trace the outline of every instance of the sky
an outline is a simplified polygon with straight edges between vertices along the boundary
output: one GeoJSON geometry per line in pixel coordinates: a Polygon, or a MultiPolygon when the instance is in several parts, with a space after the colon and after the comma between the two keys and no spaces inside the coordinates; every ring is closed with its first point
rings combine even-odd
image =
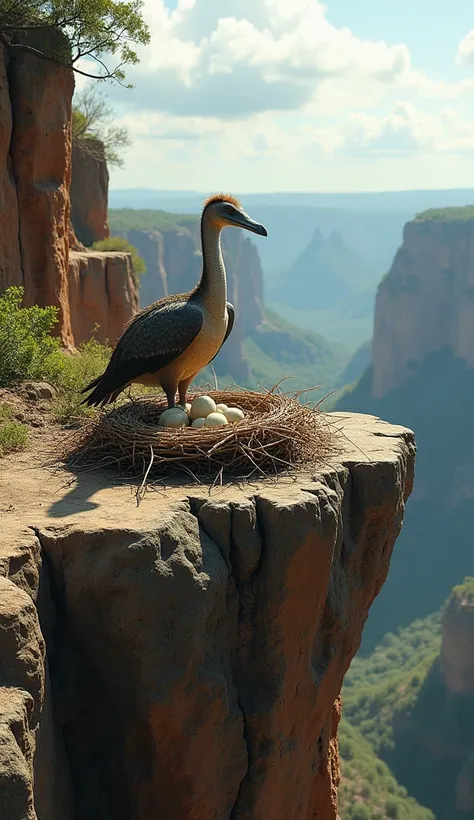
{"type": "Polygon", "coordinates": [[[111,171],[111,188],[152,188],[208,191],[226,190],[242,192],[307,191],[332,192],[474,187],[474,7],[471,0],[414,0],[328,0],[324,5],[318,0],[144,0],[144,16],[151,29],[151,44],[139,48],[140,64],[126,71],[133,90],[102,83],[100,88],[116,112],[116,123],[127,127],[133,143],[124,153],[125,168],[111,171]]]}

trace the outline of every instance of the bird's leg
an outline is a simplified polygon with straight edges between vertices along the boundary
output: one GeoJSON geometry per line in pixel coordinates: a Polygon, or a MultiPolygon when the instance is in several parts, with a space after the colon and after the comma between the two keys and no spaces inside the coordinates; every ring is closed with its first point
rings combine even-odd
{"type": "Polygon", "coordinates": [[[179,403],[182,408],[185,409],[187,400],[186,398],[187,394],[187,390],[190,384],[194,378],[196,374],[193,374],[191,377],[181,381],[178,385],[179,403]]]}
{"type": "Polygon", "coordinates": [[[176,405],[175,401],[177,385],[176,384],[170,385],[172,384],[162,384],[161,385],[164,392],[166,396],[168,404],[168,408],[174,408],[176,405]]]}

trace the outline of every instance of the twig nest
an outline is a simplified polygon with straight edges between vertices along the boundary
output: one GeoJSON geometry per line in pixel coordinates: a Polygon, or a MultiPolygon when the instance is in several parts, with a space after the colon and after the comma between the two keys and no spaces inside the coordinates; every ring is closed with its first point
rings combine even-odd
{"type": "Polygon", "coordinates": [[[182,408],[174,407],[175,408],[170,408],[161,413],[159,420],[159,425],[167,427],[177,428],[189,426],[189,418],[186,412],[182,408]]]}
{"type": "Polygon", "coordinates": [[[200,417],[205,418],[211,414],[216,412],[216,402],[209,396],[203,395],[205,396],[199,396],[193,400],[190,410],[190,416],[192,421],[200,417]]]}
{"type": "Polygon", "coordinates": [[[223,413],[215,412],[211,412],[205,419],[205,427],[215,427],[229,424],[226,418],[223,413]]]}
{"type": "Polygon", "coordinates": [[[240,408],[234,407],[229,407],[225,409],[224,414],[226,418],[229,423],[235,423],[242,420],[246,417],[243,412],[240,408]]]}
{"type": "Polygon", "coordinates": [[[200,428],[205,426],[206,419],[204,417],[200,417],[196,419],[191,423],[191,427],[196,428],[200,428]]]}

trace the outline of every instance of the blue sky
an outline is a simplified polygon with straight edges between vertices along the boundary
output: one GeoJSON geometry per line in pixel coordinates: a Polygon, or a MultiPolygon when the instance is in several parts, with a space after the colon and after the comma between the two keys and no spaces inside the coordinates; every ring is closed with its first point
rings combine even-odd
{"type": "Polygon", "coordinates": [[[390,4],[381,0],[296,0],[145,0],[145,15],[152,32],[151,45],[140,50],[140,65],[130,70],[131,91],[108,87],[108,96],[117,113],[117,119],[128,127],[134,143],[125,154],[125,169],[112,172],[111,187],[146,187],[211,190],[223,188],[242,191],[299,190],[343,191],[474,186],[474,6],[466,0],[400,0],[390,4]]]}

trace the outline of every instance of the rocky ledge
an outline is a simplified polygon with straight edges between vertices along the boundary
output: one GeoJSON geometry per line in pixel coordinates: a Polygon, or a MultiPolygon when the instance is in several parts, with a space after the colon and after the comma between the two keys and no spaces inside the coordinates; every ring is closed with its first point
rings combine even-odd
{"type": "Polygon", "coordinates": [[[338,414],[345,450],[316,473],[243,487],[226,487],[215,493],[181,485],[148,495],[138,509],[129,488],[115,484],[110,476],[79,476],[74,486],[64,487],[64,477],[50,476],[47,488],[40,467],[22,470],[9,460],[0,480],[3,525],[0,540],[0,814],[3,820],[149,820],[161,817],[171,820],[336,820],[339,775],[337,737],[342,679],[359,644],[369,607],[383,585],[413,480],[415,448],[413,433],[371,417],[338,414]]]}

